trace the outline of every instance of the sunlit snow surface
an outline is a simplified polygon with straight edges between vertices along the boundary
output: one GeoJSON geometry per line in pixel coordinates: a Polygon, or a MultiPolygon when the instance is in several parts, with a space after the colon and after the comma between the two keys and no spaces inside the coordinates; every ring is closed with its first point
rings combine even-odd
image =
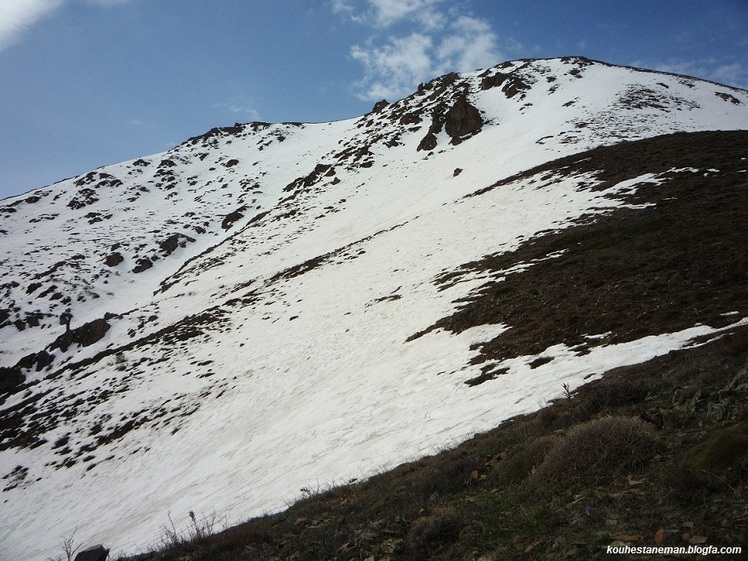
{"type": "MultiPolygon", "coordinates": [[[[87,182],[78,177],[2,203],[16,210],[2,214],[3,308],[45,314],[38,327],[0,329],[0,366],[11,366],[27,354],[42,350],[64,331],[58,314],[70,307],[74,327],[112,312],[111,329],[98,344],[61,353],[47,370],[26,372],[29,390],[12,395],[2,406],[6,412],[30,396],[42,394],[37,406],[50,422],[41,446],[0,451],[0,477],[26,467],[24,478],[6,477],[0,499],[0,559],[44,559],[77,528],[76,539],[109,545],[114,552],[136,552],[156,543],[168,518],[186,521],[186,512],[216,513],[230,523],[285,507],[305,490],[361,478],[463,440],[517,414],[528,412],[615,367],[640,362],[687,345],[712,329],[702,326],[622,344],[596,347],[583,356],[559,344],[542,352],[555,360],[531,369],[535,355],[505,361],[509,372],[476,387],[464,383],[479,374],[470,346],[493,338],[508,326],[487,325],[456,335],[439,330],[405,341],[455,310],[458,301],[487,280],[477,275],[440,291],[434,279],[488,253],[512,250],[541,232],[568,227],[581,215],[605,212],[621,204],[609,196],[660,179],[650,173],[598,193],[582,187],[591,177],[535,175],[466,198],[504,178],[547,161],[603,144],[679,131],[748,128],[748,96],[744,91],[681,77],[554,59],[523,66],[527,90],[510,97],[500,87],[480,90],[481,73],[461,75],[485,121],[482,132],[454,147],[443,130],[433,153],[415,150],[430,125],[429,90],[362,118],[333,123],[256,126],[186,143],[169,152],[96,170],[118,180],[94,189],[95,201],[75,209],[87,182]],[[47,288],[26,292],[31,282],[50,283],[72,297],[69,303],[35,297],[47,288]],[[194,239],[167,256],[159,252],[159,243],[174,233],[194,239]],[[169,332],[169,326],[198,313],[206,318],[195,332],[169,332]],[[403,125],[391,115],[402,108],[424,112],[421,123],[403,125]],[[334,167],[334,175],[322,170],[304,189],[285,188],[296,179],[310,176],[318,164],[334,167]],[[130,421],[134,428],[103,444],[96,440],[130,421]],[[158,255],[148,271],[133,273],[138,257],[158,255]],[[125,261],[111,268],[103,261],[116,250],[125,261]],[[225,229],[223,219],[239,208],[242,216],[225,229]],[[74,364],[109,349],[85,367],[74,364]],[[63,411],[75,402],[75,414],[66,419],[63,411]],[[55,272],[39,278],[39,274],[64,261],[55,272]]],[[[518,61],[501,72],[523,67],[518,61]]]]}

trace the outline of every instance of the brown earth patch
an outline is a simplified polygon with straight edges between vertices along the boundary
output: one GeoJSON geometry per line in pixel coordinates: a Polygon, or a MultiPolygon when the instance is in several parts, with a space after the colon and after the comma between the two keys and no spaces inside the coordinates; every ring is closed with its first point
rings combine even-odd
{"type": "Polygon", "coordinates": [[[438,279],[438,283],[446,287],[468,273],[487,272],[497,278],[477,290],[452,314],[411,338],[440,327],[456,333],[477,325],[504,323],[512,328],[481,347],[477,362],[537,354],[561,342],[582,352],[592,344],[627,342],[651,335],[681,330],[699,323],[723,325],[748,315],[748,298],[744,289],[748,278],[748,177],[739,170],[747,169],[748,132],[709,132],[673,135],[601,148],[551,163],[522,174],[527,177],[550,172],[567,175],[593,172],[598,182],[583,188],[601,190],[648,172],[665,174],[661,185],[646,184],[616,198],[631,204],[653,204],[646,208],[622,208],[590,221],[528,241],[517,251],[486,256],[438,279]],[[521,272],[505,273],[509,268],[535,262],[521,272]],[[700,171],[667,172],[667,170],[690,167],[700,171]],[[608,334],[594,342],[584,336],[608,334]]]}

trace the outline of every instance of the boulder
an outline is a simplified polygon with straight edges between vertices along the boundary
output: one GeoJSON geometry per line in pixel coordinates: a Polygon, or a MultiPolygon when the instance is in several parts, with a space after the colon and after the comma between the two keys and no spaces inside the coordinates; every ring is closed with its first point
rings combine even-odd
{"type": "Polygon", "coordinates": [[[73,561],[104,561],[107,559],[109,551],[101,544],[89,547],[84,550],[79,551],[73,561]]]}
{"type": "Polygon", "coordinates": [[[152,260],[148,257],[144,257],[137,260],[136,264],[132,271],[134,273],[140,273],[149,269],[153,266],[152,260]]]}
{"type": "Polygon", "coordinates": [[[105,264],[110,267],[116,266],[124,261],[123,255],[119,252],[115,251],[108,255],[105,260],[105,264]]]}

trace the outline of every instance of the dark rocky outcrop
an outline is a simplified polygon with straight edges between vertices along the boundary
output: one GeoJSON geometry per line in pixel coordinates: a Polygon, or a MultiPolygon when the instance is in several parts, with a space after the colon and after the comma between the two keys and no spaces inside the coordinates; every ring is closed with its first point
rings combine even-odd
{"type": "Polygon", "coordinates": [[[91,345],[102,339],[110,327],[106,320],[100,318],[82,325],[76,329],[72,329],[57,338],[51,345],[51,349],[59,348],[62,352],[66,352],[73,343],[77,343],[79,346],[86,347],[91,345]]]}
{"type": "Polygon", "coordinates": [[[87,548],[78,552],[73,561],[104,561],[107,559],[109,551],[104,546],[99,544],[87,548]]]}
{"type": "Polygon", "coordinates": [[[40,371],[53,362],[54,356],[44,350],[37,353],[30,354],[22,358],[16,365],[17,368],[26,369],[31,369],[36,367],[36,371],[40,371]]]}
{"type": "Polygon", "coordinates": [[[436,134],[441,131],[443,125],[441,113],[436,109],[432,116],[432,122],[426,135],[422,138],[417,147],[417,152],[422,150],[429,151],[437,147],[437,141],[436,134]]]}
{"type": "Polygon", "coordinates": [[[503,91],[508,99],[510,99],[518,95],[520,100],[524,98],[526,92],[532,86],[531,82],[523,77],[517,71],[509,73],[498,73],[492,76],[487,76],[482,79],[480,89],[485,90],[501,86],[503,91]]]}
{"type": "Polygon", "coordinates": [[[120,252],[113,252],[107,256],[105,260],[105,264],[110,267],[113,267],[118,265],[125,260],[120,252]]]}
{"type": "Polygon", "coordinates": [[[166,256],[170,255],[179,248],[184,248],[187,243],[195,242],[195,239],[185,235],[177,233],[178,234],[173,234],[159,244],[166,256]]]}
{"type": "Polygon", "coordinates": [[[457,100],[453,106],[449,109],[445,115],[445,130],[452,140],[452,144],[459,144],[464,137],[478,133],[481,129],[483,124],[483,120],[480,113],[477,108],[470,104],[465,94],[462,94],[457,100]]]}
{"type": "Polygon", "coordinates": [[[234,223],[244,217],[243,211],[247,208],[245,204],[234,211],[230,213],[223,218],[221,226],[225,230],[231,228],[234,223]]]}
{"type": "Polygon", "coordinates": [[[432,115],[432,122],[426,135],[422,138],[417,147],[417,151],[429,151],[435,149],[438,143],[436,136],[443,128],[451,138],[451,144],[456,145],[467,137],[478,133],[482,129],[483,121],[479,110],[469,103],[467,95],[464,91],[445,113],[443,106],[436,107],[432,115]]]}
{"type": "Polygon", "coordinates": [[[0,367],[0,395],[5,394],[13,393],[19,389],[19,386],[25,382],[25,377],[21,371],[21,369],[17,367],[0,367]]]}
{"type": "Polygon", "coordinates": [[[380,112],[389,105],[389,102],[385,99],[383,99],[377,102],[376,102],[374,106],[373,105],[372,113],[378,113],[380,112]]]}
{"type": "Polygon", "coordinates": [[[420,150],[429,151],[435,149],[437,145],[437,140],[435,134],[429,131],[423,138],[419,143],[417,147],[417,151],[422,151],[420,150]]]}
{"type": "MultiPolygon", "coordinates": [[[[329,164],[318,163],[315,167],[313,171],[306,176],[297,178],[283,189],[284,192],[294,192],[302,188],[310,187],[316,183],[322,176],[330,175],[329,172],[333,167],[329,164]]],[[[363,147],[365,148],[358,153],[368,153],[368,147],[363,147]]]]}
{"type": "Polygon", "coordinates": [[[147,258],[142,258],[138,259],[135,266],[132,271],[134,273],[140,273],[151,268],[153,266],[153,262],[149,258],[145,257],[147,258]]]}

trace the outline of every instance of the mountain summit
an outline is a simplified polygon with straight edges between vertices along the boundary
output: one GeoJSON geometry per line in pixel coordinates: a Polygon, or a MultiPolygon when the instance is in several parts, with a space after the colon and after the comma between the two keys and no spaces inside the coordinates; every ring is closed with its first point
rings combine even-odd
{"type": "Polygon", "coordinates": [[[0,203],[2,251],[0,322],[0,472],[3,484],[0,550],[13,559],[44,559],[73,530],[125,552],[152,545],[170,515],[218,511],[233,521],[282,508],[309,489],[364,477],[461,441],[517,415],[531,411],[611,369],[644,361],[746,325],[746,185],[748,170],[748,91],[696,79],[570,57],[506,62],[486,70],[438,77],[401,101],[377,103],[367,115],[334,123],[252,123],[216,128],[160,154],[104,167],[0,203]]]}

